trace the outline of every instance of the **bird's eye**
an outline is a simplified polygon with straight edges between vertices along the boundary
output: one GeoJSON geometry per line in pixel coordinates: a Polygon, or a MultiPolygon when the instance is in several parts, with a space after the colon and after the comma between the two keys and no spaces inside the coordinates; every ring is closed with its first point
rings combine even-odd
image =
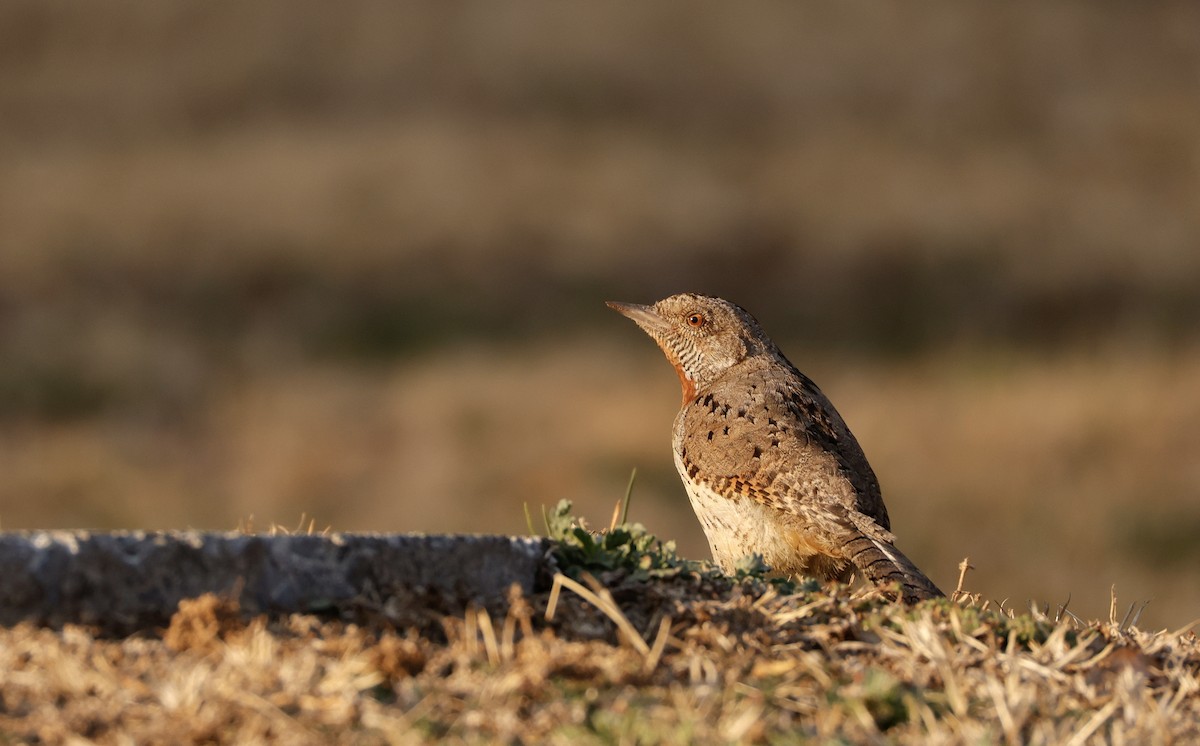
{"type": "Polygon", "coordinates": [[[689,315],[686,320],[689,325],[693,327],[698,328],[704,325],[706,321],[705,316],[699,313],[694,313],[689,315]]]}

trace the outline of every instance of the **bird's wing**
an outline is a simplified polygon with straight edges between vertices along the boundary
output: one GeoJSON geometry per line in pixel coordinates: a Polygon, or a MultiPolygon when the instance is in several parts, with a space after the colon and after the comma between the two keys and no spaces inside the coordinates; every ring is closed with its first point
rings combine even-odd
{"type": "Polygon", "coordinates": [[[733,491],[795,518],[791,523],[804,532],[808,544],[858,567],[873,583],[899,583],[901,595],[910,602],[943,594],[895,545],[876,479],[856,441],[828,401],[806,378],[754,377],[704,391],[682,411],[679,432],[680,461],[691,477],[704,479],[718,492],[733,491]]]}
{"type": "Polygon", "coordinates": [[[876,584],[896,583],[907,602],[943,595],[941,590],[895,545],[874,477],[854,442],[865,471],[858,471],[847,457],[842,433],[828,414],[833,409],[811,408],[810,402],[785,390],[776,398],[771,385],[766,385],[766,397],[760,384],[753,389],[748,386],[719,387],[702,393],[683,410],[679,443],[680,462],[693,480],[699,477],[718,493],[734,492],[781,512],[811,550],[850,563],[876,584]],[[865,505],[877,505],[882,521],[864,510],[864,487],[875,490],[865,495],[865,505]],[[727,391],[743,392],[736,396],[726,396],[727,391]]]}
{"type": "Polygon", "coordinates": [[[681,414],[681,453],[685,464],[715,483],[713,487],[733,489],[766,505],[807,518],[816,513],[846,516],[841,522],[850,522],[852,512],[871,522],[888,538],[890,525],[876,479],[861,450],[836,411],[810,381],[797,373],[793,376],[748,376],[702,392],[681,414]]]}

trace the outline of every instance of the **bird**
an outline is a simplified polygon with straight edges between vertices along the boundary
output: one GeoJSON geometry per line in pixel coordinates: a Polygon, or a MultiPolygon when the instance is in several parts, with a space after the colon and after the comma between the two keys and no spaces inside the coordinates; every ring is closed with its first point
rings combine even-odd
{"type": "Polygon", "coordinates": [[[674,462],[717,564],[731,575],[746,556],[757,555],[776,574],[847,582],[856,572],[908,604],[945,595],[896,545],[877,477],[844,420],[821,390],[792,364],[747,310],[722,298],[684,292],[647,305],[609,301],[606,305],[632,320],[656,342],[679,376],[683,402],[673,424],[674,462]]]}

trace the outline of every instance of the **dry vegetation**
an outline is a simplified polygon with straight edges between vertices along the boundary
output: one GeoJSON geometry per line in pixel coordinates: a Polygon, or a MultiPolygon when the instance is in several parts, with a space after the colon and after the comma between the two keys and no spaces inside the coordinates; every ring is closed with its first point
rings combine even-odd
{"type": "Polygon", "coordinates": [[[306,617],[240,619],[236,606],[210,595],[182,603],[168,628],[125,639],[100,639],[79,627],[51,630],[22,625],[0,633],[0,737],[14,742],[179,743],[389,743],[442,742],[574,743],[754,743],[775,742],[1084,744],[1089,743],[1183,743],[1200,738],[1200,645],[1194,632],[1150,633],[1111,622],[1085,624],[990,609],[976,600],[928,602],[912,609],[887,603],[872,593],[806,591],[784,596],[762,580],[723,581],[691,571],[644,581],[609,572],[606,587],[592,581],[606,612],[565,590],[547,622],[547,594],[514,598],[503,615],[472,609],[425,629],[394,629],[382,619],[355,623],[306,617]],[[622,636],[612,619],[631,627],[636,635],[622,636]]]}

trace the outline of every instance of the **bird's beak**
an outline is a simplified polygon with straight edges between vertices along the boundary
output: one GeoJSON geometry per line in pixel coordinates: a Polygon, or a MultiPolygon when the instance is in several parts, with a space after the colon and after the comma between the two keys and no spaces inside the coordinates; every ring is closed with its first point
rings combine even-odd
{"type": "Polygon", "coordinates": [[[676,371],[680,379],[682,387],[683,403],[685,404],[695,396],[696,385],[690,374],[681,366],[677,349],[678,335],[674,332],[671,324],[659,314],[653,306],[608,301],[607,305],[633,321],[656,342],[676,371]]]}
{"type": "Polygon", "coordinates": [[[618,302],[614,301],[607,301],[606,305],[632,320],[648,333],[654,336],[667,330],[668,325],[652,306],[618,302]]]}

